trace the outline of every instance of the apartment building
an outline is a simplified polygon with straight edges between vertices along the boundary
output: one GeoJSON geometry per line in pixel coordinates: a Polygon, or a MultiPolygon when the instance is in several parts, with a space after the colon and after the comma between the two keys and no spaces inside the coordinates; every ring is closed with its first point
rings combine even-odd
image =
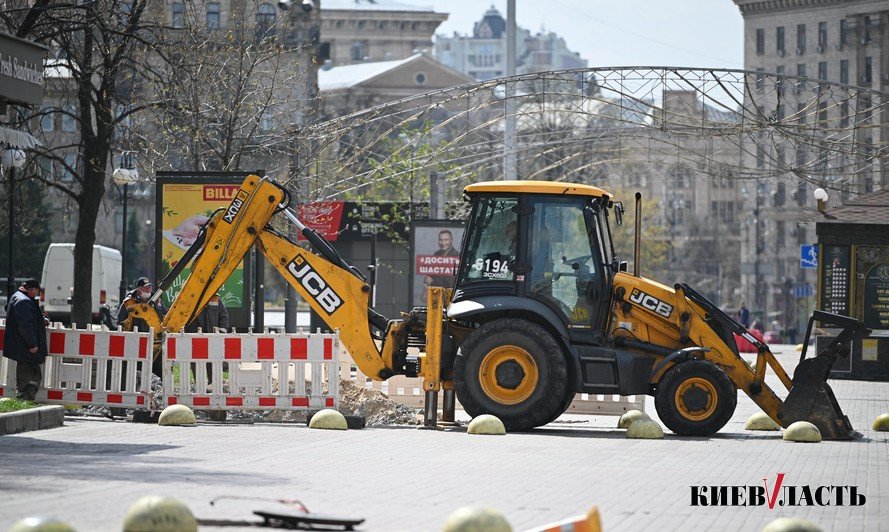
{"type": "Polygon", "coordinates": [[[815,269],[801,269],[801,247],[816,242],[814,225],[800,221],[815,209],[814,188],[821,186],[828,190],[831,205],[885,186],[889,173],[873,154],[876,146],[889,140],[889,116],[870,116],[871,97],[867,90],[889,91],[889,4],[884,0],[734,0],[744,19],[744,69],[758,74],[752,86],[759,108],[773,112],[775,119],[807,132],[802,137],[824,138],[826,149],[802,142],[790,142],[770,138],[748,139],[743,151],[746,166],[758,169],[764,177],[748,188],[757,191],[744,198],[749,227],[742,251],[742,284],[751,310],[784,323],[794,308],[814,306],[815,269]],[[854,152],[834,143],[826,125],[842,130],[854,152]],[[818,86],[820,80],[849,86],[818,86]],[[796,80],[794,76],[813,78],[815,82],[796,80]],[[762,86],[776,82],[777,88],[762,86]]]}

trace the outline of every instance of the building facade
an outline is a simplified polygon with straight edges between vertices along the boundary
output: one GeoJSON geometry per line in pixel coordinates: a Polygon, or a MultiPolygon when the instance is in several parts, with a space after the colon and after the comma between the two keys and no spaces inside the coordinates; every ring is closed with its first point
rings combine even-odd
{"type": "MultiPolygon", "coordinates": [[[[480,81],[506,76],[506,20],[497,9],[492,6],[474,26],[472,35],[436,36],[434,52],[436,59],[453,69],[473,77],[480,81]]],[[[553,33],[544,31],[534,34],[525,29],[518,27],[516,31],[516,74],[522,74],[555,70],[581,68],[587,67],[587,61],[568,49],[564,39],[553,33]]]]}
{"type": "Polygon", "coordinates": [[[375,62],[405,59],[419,52],[432,49],[432,38],[439,25],[447,19],[448,14],[434,12],[430,7],[416,6],[390,0],[324,0],[321,17],[319,58],[323,61],[329,59],[334,67],[364,62],[375,62]]]}
{"type": "MultiPolygon", "coordinates": [[[[855,195],[867,193],[885,186],[889,174],[878,158],[866,156],[889,139],[887,116],[869,116],[872,96],[855,88],[889,91],[889,3],[877,0],[777,0],[734,0],[744,19],[744,69],[755,73],[754,90],[768,95],[757,100],[779,120],[793,116],[797,127],[817,128],[829,122],[851,135],[849,144],[860,148],[851,155],[842,149],[827,150],[764,138],[750,138],[743,151],[748,166],[761,169],[763,177],[748,185],[744,203],[746,236],[742,253],[742,284],[751,310],[768,319],[799,327],[814,304],[815,268],[802,268],[801,250],[815,242],[814,225],[801,220],[817,206],[812,192],[819,186],[828,190],[830,204],[837,204],[855,195]],[[761,86],[767,74],[769,82],[783,85],[769,94],[771,88],[761,86]],[[820,80],[849,86],[817,87],[820,80]],[[817,81],[798,80],[795,76],[810,78],[817,81]],[[829,102],[811,97],[817,93],[829,102]],[[796,309],[796,320],[788,319],[796,309]]],[[[826,131],[810,135],[823,137],[829,146],[830,134],[826,131]]]]}

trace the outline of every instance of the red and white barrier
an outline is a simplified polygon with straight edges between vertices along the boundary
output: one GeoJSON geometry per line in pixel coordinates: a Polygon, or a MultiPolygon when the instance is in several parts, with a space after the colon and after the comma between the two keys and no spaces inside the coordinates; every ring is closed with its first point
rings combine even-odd
{"type": "MultiPolygon", "coordinates": [[[[77,404],[126,408],[150,408],[150,392],[153,330],[145,332],[103,331],[68,329],[57,326],[47,330],[47,343],[49,355],[45,360],[43,372],[44,378],[36,399],[40,403],[77,404]]],[[[16,388],[15,377],[15,362],[4,357],[0,366],[0,396],[13,396],[16,388]]],[[[0,350],[4,344],[5,326],[0,326],[0,350]]]]}
{"type": "Polygon", "coordinates": [[[339,350],[339,340],[337,334],[253,334],[182,333],[167,335],[164,345],[163,380],[166,404],[184,404],[188,407],[227,410],[256,409],[305,410],[338,407],[339,385],[336,354],[339,350]],[[226,362],[228,367],[228,378],[223,380],[226,362]],[[308,390],[306,384],[307,377],[311,384],[308,390]]]}

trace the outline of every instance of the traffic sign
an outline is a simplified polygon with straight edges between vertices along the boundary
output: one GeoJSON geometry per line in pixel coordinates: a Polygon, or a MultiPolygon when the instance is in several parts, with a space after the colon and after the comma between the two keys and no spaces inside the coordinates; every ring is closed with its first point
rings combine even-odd
{"type": "Polygon", "coordinates": [[[800,245],[800,267],[803,269],[816,269],[818,265],[818,245],[800,245]]]}

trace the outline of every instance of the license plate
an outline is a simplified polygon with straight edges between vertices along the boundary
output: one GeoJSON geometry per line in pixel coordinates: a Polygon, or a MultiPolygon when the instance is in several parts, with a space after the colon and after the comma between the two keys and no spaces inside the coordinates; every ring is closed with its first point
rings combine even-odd
{"type": "Polygon", "coordinates": [[[58,306],[67,305],[67,299],[57,298],[51,298],[49,299],[48,300],[48,304],[58,306]]]}

